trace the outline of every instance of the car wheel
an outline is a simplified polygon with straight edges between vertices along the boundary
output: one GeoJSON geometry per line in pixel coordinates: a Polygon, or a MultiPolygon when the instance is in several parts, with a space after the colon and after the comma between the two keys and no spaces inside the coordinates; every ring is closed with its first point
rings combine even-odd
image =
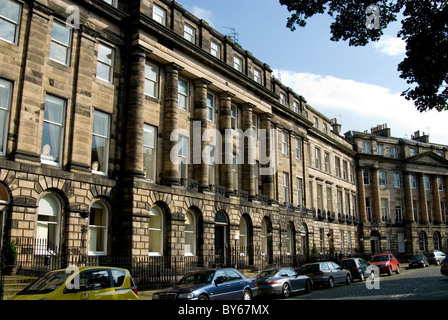
{"type": "Polygon", "coordinates": [[[329,288],[333,288],[334,286],[334,281],[332,277],[329,277],[328,282],[327,284],[329,288]]]}
{"type": "Polygon", "coordinates": [[[209,300],[208,296],[204,294],[201,294],[198,298],[198,300],[205,301],[205,300],[209,300]]]}
{"type": "Polygon", "coordinates": [[[245,289],[243,293],[243,296],[242,300],[252,300],[252,295],[250,291],[251,290],[245,289]]]}
{"type": "Polygon", "coordinates": [[[392,275],[392,267],[391,265],[387,274],[390,276],[392,275]]]}
{"type": "Polygon", "coordinates": [[[286,281],[283,285],[282,290],[282,295],[284,298],[288,298],[289,297],[291,292],[289,284],[286,281]]]}
{"type": "Polygon", "coordinates": [[[312,289],[312,282],[309,280],[307,280],[305,286],[305,292],[307,293],[311,293],[312,289]]]}
{"type": "Polygon", "coordinates": [[[346,285],[350,285],[351,283],[351,275],[349,274],[347,274],[346,279],[346,283],[345,281],[346,285]]]}
{"type": "Polygon", "coordinates": [[[397,267],[397,268],[395,272],[396,274],[400,274],[400,269],[398,264],[397,267]]]}

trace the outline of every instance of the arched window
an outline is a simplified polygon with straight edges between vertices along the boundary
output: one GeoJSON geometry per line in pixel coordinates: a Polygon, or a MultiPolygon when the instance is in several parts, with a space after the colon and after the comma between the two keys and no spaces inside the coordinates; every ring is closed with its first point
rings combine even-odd
{"type": "Polygon", "coordinates": [[[427,251],[426,248],[427,238],[426,240],[426,235],[422,230],[420,233],[419,231],[418,237],[419,251],[423,252],[427,251]]]}
{"type": "Polygon", "coordinates": [[[163,256],[163,236],[164,220],[163,211],[158,206],[154,206],[156,207],[151,208],[150,212],[149,227],[149,255],[159,256],[163,256]]]}
{"type": "Polygon", "coordinates": [[[61,206],[60,202],[56,196],[48,194],[40,199],[39,204],[38,211],[37,232],[36,237],[39,243],[39,247],[38,249],[42,254],[47,253],[43,251],[49,250],[56,251],[59,245],[60,218],[61,214],[61,206]]]}
{"type": "Polygon", "coordinates": [[[245,256],[247,255],[248,243],[248,232],[246,219],[243,216],[240,221],[239,234],[240,250],[240,254],[241,256],[245,256]]]}
{"type": "Polygon", "coordinates": [[[267,225],[265,219],[262,220],[261,229],[261,251],[262,255],[266,255],[267,253],[267,225]]]}
{"type": "Polygon", "coordinates": [[[441,250],[441,241],[439,232],[434,232],[433,236],[434,250],[441,250]]]}
{"type": "Polygon", "coordinates": [[[188,256],[194,256],[196,255],[197,243],[197,220],[194,212],[190,210],[188,210],[185,217],[186,218],[185,225],[185,255],[188,256]]]}
{"type": "Polygon", "coordinates": [[[108,211],[105,205],[101,201],[97,201],[92,204],[90,212],[89,221],[89,255],[103,255],[107,254],[107,239],[108,217],[108,211]]]}
{"type": "Polygon", "coordinates": [[[290,255],[294,254],[294,231],[292,223],[289,223],[287,227],[286,238],[287,254],[290,255]]]}

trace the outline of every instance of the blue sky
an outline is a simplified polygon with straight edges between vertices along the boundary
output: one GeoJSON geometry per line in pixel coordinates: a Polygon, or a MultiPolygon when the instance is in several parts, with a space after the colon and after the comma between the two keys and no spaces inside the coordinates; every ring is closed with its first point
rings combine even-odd
{"type": "Polygon", "coordinates": [[[364,131],[381,124],[387,123],[394,137],[410,138],[413,133],[418,130],[430,135],[430,142],[448,144],[448,135],[445,127],[448,122],[448,110],[441,113],[434,111],[420,114],[411,103],[399,95],[409,87],[399,76],[397,67],[404,57],[404,43],[395,37],[401,26],[400,22],[390,25],[379,42],[369,44],[364,47],[351,47],[345,41],[335,42],[330,41],[330,28],[331,18],[327,15],[317,15],[309,20],[305,28],[297,28],[293,33],[285,25],[290,12],[276,0],[177,0],[183,7],[198,17],[203,19],[221,34],[230,34],[230,28],[234,28],[238,34],[238,43],[257,58],[270,66],[283,83],[306,98],[309,104],[329,118],[337,118],[342,124],[342,133],[351,130],[364,131]]]}

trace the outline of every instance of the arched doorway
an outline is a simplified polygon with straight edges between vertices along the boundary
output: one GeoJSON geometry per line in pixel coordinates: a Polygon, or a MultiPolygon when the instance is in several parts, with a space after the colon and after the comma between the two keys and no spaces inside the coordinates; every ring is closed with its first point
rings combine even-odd
{"type": "Polygon", "coordinates": [[[378,231],[375,230],[371,232],[370,236],[371,254],[374,255],[380,252],[381,251],[380,242],[380,235],[378,231]]]}
{"type": "Polygon", "coordinates": [[[269,217],[264,217],[261,224],[261,255],[264,256],[266,263],[271,264],[272,264],[273,260],[273,254],[272,225],[271,221],[269,217]]]}
{"type": "Polygon", "coordinates": [[[307,257],[309,252],[308,247],[309,249],[308,230],[307,225],[303,223],[303,224],[300,225],[298,233],[299,233],[300,245],[300,254],[307,257]]]}
{"type": "Polygon", "coordinates": [[[227,216],[225,212],[221,210],[216,213],[215,218],[215,257],[216,263],[221,265],[225,265],[228,257],[227,250],[229,245],[227,244],[229,236],[228,235],[229,230],[228,225],[228,220],[227,216]]]}
{"type": "Polygon", "coordinates": [[[1,183],[0,184],[0,251],[2,250],[3,244],[3,240],[6,234],[6,232],[5,227],[6,229],[7,212],[9,212],[10,208],[9,209],[10,199],[9,193],[5,186],[1,183]]]}
{"type": "Polygon", "coordinates": [[[419,252],[426,252],[428,247],[427,242],[427,236],[425,232],[424,231],[420,231],[418,235],[418,244],[419,252]]]}

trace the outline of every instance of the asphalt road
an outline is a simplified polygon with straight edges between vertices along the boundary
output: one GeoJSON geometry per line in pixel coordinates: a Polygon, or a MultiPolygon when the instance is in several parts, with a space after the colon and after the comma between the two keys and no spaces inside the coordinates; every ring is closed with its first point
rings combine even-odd
{"type": "Polygon", "coordinates": [[[331,289],[327,288],[315,288],[311,294],[300,294],[292,296],[287,300],[448,300],[448,276],[441,275],[440,271],[440,267],[432,265],[432,266],[425,268],[408,269],[401,265],[401,272],[397,276],[394,272],[392,276],[385,275],[381,275],[379,279],[379,289],[367,288],[366,282],[361,282],[357,279],[349,285],[338,285],[331,289]]]}

